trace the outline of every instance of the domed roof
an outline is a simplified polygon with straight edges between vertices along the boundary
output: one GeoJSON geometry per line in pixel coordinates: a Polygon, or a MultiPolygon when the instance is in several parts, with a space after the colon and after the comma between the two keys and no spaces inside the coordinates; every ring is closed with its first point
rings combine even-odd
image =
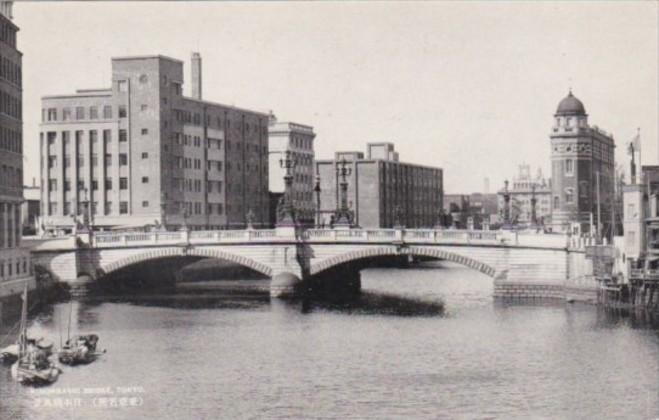
{"type": "Polygon", "coordinates": [[[586,115],[585,107],[581,101],[573,95],[570,89],[568,96],[561,100],[556,111],[556,115],[586,115]]]}

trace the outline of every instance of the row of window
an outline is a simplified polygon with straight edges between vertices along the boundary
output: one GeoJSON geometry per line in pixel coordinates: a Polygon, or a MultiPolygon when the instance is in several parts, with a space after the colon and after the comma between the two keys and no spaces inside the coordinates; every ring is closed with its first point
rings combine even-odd
{"type": "Polygon", "coordinates": [[[23,184],[23,172],[21,168],[16,168],[4,164],[1,166],[0,173],[1,178],[0,181],[0,187],[6,188],[21,189],[23,184]]]}
{"type": "Polygon", "coordinates": [[[313,139],[309,138],[305,138],[296,136],[292,136],[290,139],[290,146],[293,147],[300,149],[313,150],[313,139]]]}
{"type": "MultiPolygon", "coordinates": [[[[84,210],[84,205],[77,205],[77,212],[73,212],[71,208],[71,202],[65,201],[63,207],[63,212],[65,216],[82,215],[84,210]]],[[[49,216],[58,214],[58,202],[49,202],[47,210],[49,216]]],[[[128,201],[121,201],[119,204],[119,214],[128,214],[128,201]]],[[[110,215],[113,213],[113,201],[106,201],[105,204],[104,215],[110,215]]],[[[90,210],[93,215],[98,215],[98,202],[92,201],[90,210]]],[[[149,205],[148,201],[144,201],[142,204],[145,208],[149,205]]]]}
{"type": "Polygon", "coordinates": [[[0,127],[0,149],[16,153],[22,153],[22,139],[21,132],[5,127],[0,127]]]}
{"type": "Polygon", "coordinates": [[[206,211],[207,212],[203,213],[203,203],[199,202],[175,202],[175,207],[179,213],[183,209],[185,209],[188,215],[197,215],[201,214],[214,215],[222,215],[224,212],[224,208],[223,203],[207,203],[206,211]]]}
{"type": "MultiPolygon", "coordinates": [[[[200,126],[202,125],[202,115],[199,113],[193,113],[187,110],[173,109],[174,115],[176,121],[200,126]]],[[[255,132],[259,132],[259,125],[241,121],[234,121],[234,128],[240,129],[244,129],[246,133],[255,132]]],[[[215,117],[216,127],[221,129],[224,128],[223,122],[226,123],[226,128],[230,129],[233,121],[229,118],[222,119],[219,115],[215,117]]],[[[211,125],[212,117],[208,114],[205,115],[205,126],[210,127],[211,125]]],[[[262,125],[261,130],[262,135],[267,135],[267,127],[262,125]]]]}
{"type": "MultiPolygon", "coordinates": [[[[58,179],[48,179],[48,187],[49,191],[58,191],[58,179]]],[[[128,177],[119,177],[119,190],[128,190],[128,177]]],[[[106,178],[104,185],[106,191],[111,191],[113,188],[113,182],[112,178],[106,178]]],[[[83,180],[77,180],[77,190],[80,191],[86,190],[87,188],[83,180]]],[[[99,188],[99,182],[95,179],[91,179],[91,190],[96,192],[99,188]]],[[[64,191],[71,191],[71,182],[69,179],[65,179],[63,183],[64,191]]],[[[147,177],[142,177],[142,183],[149,183],[149,178],[147,177]]]]}
{"type": "MultiPolygon", "coordinates": [[[[61,120],[57,108],[47,108],[42,109],[42,122],[48,122],[82,120],[113,119],[113,107],[110,105],[105,105],[101,107],[95,106],[86,107],[80,106],[73,108],[65,107],[61,109],[61,120]]],[[[117,109],[119,118],[127,118],[127,110],[125,105],[119,105],[117,109]]],[[[146,109],[146,105],[144,105],[142,110],[146,109]]]]}
{"type": "Polygon", "coordinates": [[[0,55],[0,77],[5,79],[16,85],[21,86],[22,84],[22,70],[21,65],[15,63],[7,57],[0,55]]]}
{"type": "Polygon", "coordinates": [[[28,274],[32,274],[32,263],[28,264],[27,259],[23,258],[22,261],[10,262],[0,261],[0,278],[10,277],[14,275],[28,274]]]}
{"type": "Polygon", "coordinates": [[[15,49],[16,47],[16,30],[10,23],[0,20],[0,41],[1,41],[9,45],[15,49]]]}
{"type": "MultiPolygon", "coordinates": [[[[51,154],[48,158],[48,168],[50,169],[58,167],[58,157],[51,154]]],[[[119,166],[128,166],[128,155],[125,153],[118,153],[118,160],[119,166]]],[[[112,166],[113,158],[113,154],[104,154],[104,165],[108,167],[112,166]]],[[[79,154],[76,161],[76,167],[85,167],[85,155],[79,154]]],[[[64,155],[62,160],[64,168],[69,168],[71,165],[71,159],[70,155],[64,155]]],[[[92,153],[90,158],[92,167],[98,166],[98,156],[96,153],[92,153]]],[[[143,153],[143,159],[148,157],[148,153],[143,153]]]]}
{"type": "Polygon", "coordinates": [[[22,99],[4,91],[0,91],[0,112],[11,117],[18,119],[22,119],[22,99]]]}

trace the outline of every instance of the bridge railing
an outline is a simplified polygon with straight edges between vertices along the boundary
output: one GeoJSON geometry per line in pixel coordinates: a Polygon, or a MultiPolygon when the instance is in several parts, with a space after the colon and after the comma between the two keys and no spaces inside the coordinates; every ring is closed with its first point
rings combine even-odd
{"type": "Polygon", "coordinates": [[[275,229],[269,230],[227,230],[205,231],[182,231],[172,232],[168,231],[160,232],[107,232],[95,233],[92,237],[92,246],[99,247],[115,247],[160,244],[158,245],[189,243],[225,243],[266,241],[278,239],[275,229]]]}
{"type": "MultiPolygon", "coordinates": [[[[576,250],[583,249],[589,242],[583,238],[570,238],[557,234],[541,234],[507,231],[485,231],[422,229],[311,229],[302,232],[301,239],[311,242],[337,242],[394,243],[398,242],[448,244],[475,244],[544,247],[563,249],[567,248],[576,250]]],[[[211,243],[230,243],[282,241],[294,241],[300,239],[291,233],[279,234],[277,229],[241,230],[138,232],[102,232],[91,235],[92,247],[118,247],[148,245],[162,245],[188,243],[194,244],[211,243]]]]}

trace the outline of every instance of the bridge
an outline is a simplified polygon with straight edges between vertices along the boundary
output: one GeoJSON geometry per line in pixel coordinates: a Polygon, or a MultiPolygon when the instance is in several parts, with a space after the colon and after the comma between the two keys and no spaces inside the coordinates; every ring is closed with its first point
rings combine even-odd
{"type": "Polygon", "coordinates": [[[494,294],[501,297],[564,298],[567,290],[593,290],[592,265],[585,257],[586,242],[582,239],[553,234],[529,234],[507,231],[486,231],[419,229],[302,229],[283,227],[264,230],[171,231],[122,233],[116,232],[87,233],[61,238],[27,241],[31,248],[33,263],[50,272],[56,280],[71,283],[84,279],[99,282],[119,273],[128,273],[145,264],[158,264],[164,276],[172,270],[166,263],[176,261],[178,269],[199,259],[214,258],[230,261],[270,277],[270,292],[272,297],[284,297],[297,294],[306,289],[360,288],[359,271],[375,260],[416,257],[450,261],[481,272],[494,279],[494,294]]]}

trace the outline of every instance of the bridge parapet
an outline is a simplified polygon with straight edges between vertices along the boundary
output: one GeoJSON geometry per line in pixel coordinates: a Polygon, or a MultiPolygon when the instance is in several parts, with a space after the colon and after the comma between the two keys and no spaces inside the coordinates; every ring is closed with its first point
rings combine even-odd
{"type": "Polygon", "coordinates": [[[227,230],[205,231],[151,232],[117,233],[113,232],[109,233],[97,233],[92,236],[91,242],[93,247],[131,247],[143,245],[175,245],[183,243],[188,244],[216,243],[231,244],[229,243],[263,242],[290,240],[296,238],[286,235],[282,235],[273,229],[271,230],[227,230]]]}

